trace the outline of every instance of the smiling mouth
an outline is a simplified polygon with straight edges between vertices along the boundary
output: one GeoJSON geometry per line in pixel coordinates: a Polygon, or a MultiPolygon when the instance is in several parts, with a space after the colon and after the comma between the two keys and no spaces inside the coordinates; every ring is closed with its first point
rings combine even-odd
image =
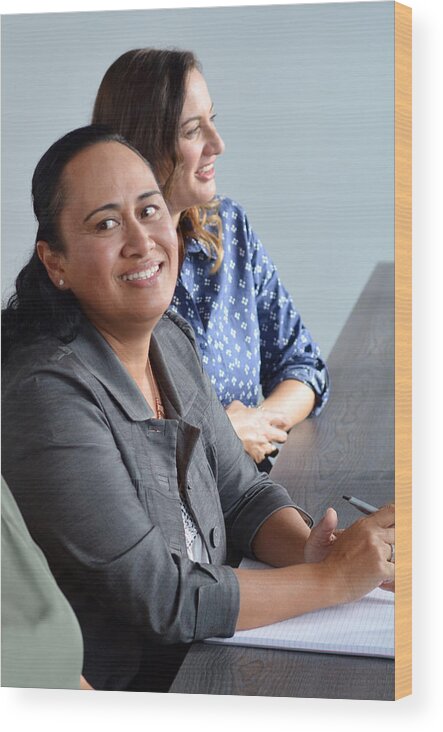
{"type": "Polygon", "coordinates": [[[204,174],[202,175],[207,174],[213,171],[214,169],[214,163],[211,163],[204,166],[197,170],[197,175],[204,174]]]}
{"type": "Polygon", "coordinates": [[[148,280],[152,278],[160,269],[162,263],[160,263],[153,266],[148,269],[142,270],[138,272],[126,275],[126,274],[120,276],[119,278],[123,281],[129,281],[148,280]]]}

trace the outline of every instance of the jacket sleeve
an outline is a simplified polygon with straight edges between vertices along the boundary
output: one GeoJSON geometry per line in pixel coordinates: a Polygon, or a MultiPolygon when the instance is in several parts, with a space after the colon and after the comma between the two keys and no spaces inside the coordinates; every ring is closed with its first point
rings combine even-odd
{"type": "Polygon", "coordinates": [[[272,481],[268,474],[259,472],[255,463],[246,452],[212,386],[208,376],[202,367],[200,354],[191,326],[179,316],[170,312],[170,317],[184,332],[194,348],[195,360],[194,372],[200,371],[202,386],[209,401],[204,430],[206,437],[213,445],[216,457],[214,465],[215,475],[229,543],[241,554],[253,558],[252,542],[261,525],[277,510],[290,506],[298,509],[309,526],[313,525],[313,518],[294,503],[284,487],[272,481]]]}
{"type": "Polygon", "coordinates": [[[111,427],[96,395],[62,362],[19,380],[15,388],[9,390],[4,401],[3,426],[4,473],[34,539],[44,551],[52,571],[68,599],[90,597],[123,623],[135,628],[151,639],[163,643],[189,642],[213,635],[228,636],[233,634],[239,610],[239,588],[234,572],[229,566],[200,565],[171,552],[160,529],[152,523],[140,500],[117,447],[111,427]]]}
{"type": "Polygon", "coordinates": [[[79,689],[83,657],[83,643],[79,624],[71,607],[57,585],[42,552],[31,538],[11,492],[2,478],[1,499],[2,626],[2,685],[10,687],[55,688],[70,688],[79,689]]]}
{"type": "Polygon", "coordinates": [[[305,519],[309,526],[313,526],[313,520],[305,511],[296,506],[284,487],[272,481],[268,474],[259,472],[255,463],[245,451],[229,420],[223,407],[214,392],[212,400],[212,419],[215,431],[215,441],[217,457],[217,482],[225,523],[228,540],[241,555],[253,558],[252,543],[257,532],[264,522],[274,513],[280,509],[288,506],[297,508],[305,519]]]}
{"type": "Polygon", "coordinates": [[[313,340],[294,305],[292,298],[280,280],[276,267],[250,225],[244,213],[244,223],[247,240],[249,244],[260,332],[261,366],[261,383],[264,396],[268,396],[278,384],[287,379],[294,379],[304,383],[313,389],[315,396],[315,403],[312,414],[319,414],[326,403],[329,395],[329,376],[327,367],[321,356],[319,347],[313,340]]]}

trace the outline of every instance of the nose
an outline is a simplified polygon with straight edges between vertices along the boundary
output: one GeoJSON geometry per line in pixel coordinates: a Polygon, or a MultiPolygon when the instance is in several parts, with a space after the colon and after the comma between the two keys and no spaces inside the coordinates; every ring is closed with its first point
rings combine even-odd
{"type": "Polygon", "coordinates": [[[225,145],[223,140],[214,125],[211,129],[206,142],[205,154],[210,155],[222,155],[225,149],[225,145]]]}
{"type": "Polygon", "coordinates": [[[126,225],[125,240],[122,249],[122,255],[125,257],[144,256],[156,246],[156,242],[151,236],[145,223],[140,222],[138,219],[133,219],[126,225]]]}

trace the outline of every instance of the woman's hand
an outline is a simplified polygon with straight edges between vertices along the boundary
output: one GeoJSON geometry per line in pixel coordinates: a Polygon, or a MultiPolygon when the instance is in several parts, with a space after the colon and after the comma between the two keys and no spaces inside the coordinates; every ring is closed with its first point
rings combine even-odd
{"type": "Polygon", "coordinates": [[[303,421],[313,410],[315,403],[315,394],[311,387],[299,381],[293,379],[289,379],[279,383],[262,403],[262,408],[266,409],[271,412],[277,411],[285,422],[280,427],[288,431],[295,425],[303,421]]]}
{"type": "Polygon", "coordinates": [[[228,416],[238,436],[241,440],[245,451],[258,463],[275,450],[274,442],[283,443],[287,440],[287,435],[285,430],[286,422],[285,418],[277,412],[272,412],[266,409],[247,407],[238,400],[234,400],[226,410],[228,416]]]}
{"type": "MultiPolygon", "coordinates": [[[[238,568],[234,570],[240,585],[240,609],[236,629],[241,630],[276,622],[311,611],[357,600],[375,588],[394,581],[394,565],[391,561],[391,544],[395,543],[394,528],[394,506],[387,506],[373,514],[358,521],[343,531],[336,530],[337,518],[334,509],[329,509],[308,538],[306,534],[306,525],[294,524],[287,509],[282,509],[279,524],[269,524],[269,529],[284,530],[284,538],[289,539],[292,525],[294,541],[298,535],[304,542],[305,562],[279,567],[275,569],[251,570],[238,568]]],[[[266,560],[264,547],[269,536],[264,534],[260,537],[262,557],[266,560]]],[[[279,555],[274,546],[274,557],[279,555]]],[[[278,511],[275,515],[278,521],[278,511]]]]}
{"type": "Polygon", "coordinates": [[[382,508],[372,515],[359,520],[339,534],[335,534],[335,540],[330,542],[329,551],[323,562],[330,572],[338,592],[342,597],[342,602],[349,602],[360,598],[375,587],[381,586],[392,589],[395,571],[395,564],[390,562],[391,554],[391,544],[395,544],[395,523],[394,506],[390,505],[382,508]]]}
{"type": "Polygon", "coordinates": [[[336,539],[337,523],[337,512],[332,508],[328,508],[324,516],[316,526],[312,530],[306,542],[304,550],[304,559],[306,563],[322,562],[329,554],[333,543],[336,539]]]}
{"type": "Polygon", "coordinates": [[[92,686],[87,682],[83,675],[81,675],[80,680],[80,689],[83,690],[94,690],[92,686]]]}

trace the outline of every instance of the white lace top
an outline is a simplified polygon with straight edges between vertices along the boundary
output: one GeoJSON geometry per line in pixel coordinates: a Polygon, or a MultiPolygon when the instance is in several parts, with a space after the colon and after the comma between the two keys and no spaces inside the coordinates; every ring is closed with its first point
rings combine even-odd
{"type": "Polygon", "coordinates": [[[186,546],[189,559],[195,562],[199,562],[210,563],[210,559],[206,548],[194,520],[184,500],[180,497],[181,511],[185,534],[186,546]]]}

